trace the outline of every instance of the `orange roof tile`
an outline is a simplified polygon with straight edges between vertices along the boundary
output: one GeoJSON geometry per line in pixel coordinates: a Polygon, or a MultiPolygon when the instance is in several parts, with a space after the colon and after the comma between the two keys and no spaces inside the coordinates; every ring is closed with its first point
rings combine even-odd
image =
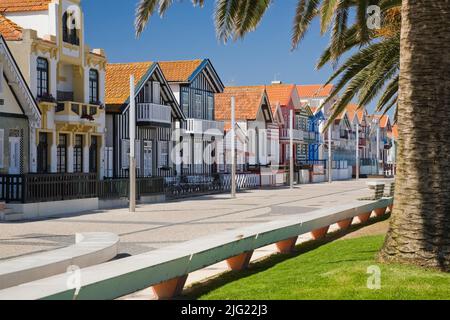
{"type": "Polygon", "coordinates": [[[347,106],[346,110],[350,121],[354,121],[353,120],[356,114],[358,117],[359,122],[360,124],[363,120],[364,116],[364,109],[359,107],[357,104],[351,103],[347,106]]]}
{"type": "Polygon", "coordinates": [[[105,99],[105,104],[116,105],[122,105],[129,98],[130,92],[130,75],[134,75],[135,79],[135,85],[137,85],[142,78],[153,64],[153,62],[141,62],[137,63],[127,63],[107,64],[106,70],[105,99]]]}
{"type": "Polygon", "coordinates": [[[0,14],[0,34],[8,41],[17,41],[22,39],[22,28],[15,23],[4,16],[0,14]]]}
{"type": "Polygon", "coordinates": [[[162,70],[164,75],[168,82],[188,82],[190,77],[203,61],[203,60],[198,59],[196,60],[172,61],[164,61],[158,62],[162,70]]]}
{"type": "Polygon", "coordinates": [[[399,135],[398,129],[398,125],[397,124],[393,126],[392,127],[392,136],[394,139],[398,139],[399,135]]]}
{"type": "Polygon", "coordinates": [[[332,91],[334,86],[331,84],[324,86],[320,84],[316,85],[298,85],[297,88],[300,97],[303,98],[324,97],[326,97],[330,95],[332,91]]]}
{"type": "Polygon", "coordinates": [[[217,94],[215,96],[215,119],[219,121],[224,120],[231,120],[231,97],[235,96],[236,104],[236,120],[252,120],[256,119],[257,114],[263,102],[263,98],[266,92],[265,91],[264,86],[251,86],[249,87],[226,87],[223,93],[217,94]]]}
{"type": "Polygon", "coordinates": [[[275,115],[277,105],[278,103],[282,106],[287,106],[291,99],[293,92],[297,87],[293,84],[274,84],[266,86],[266,91],[271,105],[272,111],[275,115]]]}
{"type": "Polygon", "coordinates": [[[0,5],[0,12],[17,12],[38,11],[43,11],[48,10],[48,5],[54,0],[1,0],[0,5]]]}
{"type": "Polygon", "coordinates": [[[380,126],[380,128],[386,128],[389,122],[389,116],[387,115],[374,115],[374,118],[379,120],[380,126]]]}

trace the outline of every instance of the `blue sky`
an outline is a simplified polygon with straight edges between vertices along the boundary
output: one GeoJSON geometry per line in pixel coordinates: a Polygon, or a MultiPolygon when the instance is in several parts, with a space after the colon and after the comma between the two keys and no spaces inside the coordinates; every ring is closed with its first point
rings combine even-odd
{"type": "Polygon", "coordinates": [[[135,39],[133,23],[137,0],[122,0],[118,1],[104,0],[86,0],[82,2],[85,15],[85,30],[87,41],[92,48],[100,47],[105,49],[110,62],[117,62],[189,59],[196,58],[210,58],[226,85],[244,85],[268,83],[275,79],[288,83],[308,84],[323,83],[332,71],[328,68],[318,71],[314,67],[322,49],[327,45],[328,37],[320,38],[317,26],[312,28],[298,50],[290,52],[290,39],[293,15],[296,1],[292,0],[277,1],[270,9],[258,29],[242,40],[225,44],[218,41],[214,32],[213,15],[213,0],[208,0],[204,8],[194,8],[189,0],[176,2],[162,20],[155,15],[140,39],[135,39]]]}
{"type": "Polygon", "coordinates": [[[202,58],[210,58],[225,85],[244,85],[267,84],[276,79],[285,83],[312,84],[324,83],[332,72],[332,68],[327,66],[318,71],[315,66],[320,54],[327,44],[328,36],[320,36],[318,21],[315,21],[297,50],[291,53],[290,46],[291,29],[294,11],[297,0],[276,0],[266,14],[261,24],[256,31],[249,34],[242,40],[225,44],[218,41],[214,30],[213,15],[213,0],[207,0],[204,8],[194,8],[189,0],[176,0],[163,19],[156,15],[152,19],[140,39],[136,39],[134,32],[134,17],[137,0],[84,0],[82,3],[85,15],[85,33],[86,39],[91,48],[105,48],[109,62],[124,62],[170,60],[202,58]]]}

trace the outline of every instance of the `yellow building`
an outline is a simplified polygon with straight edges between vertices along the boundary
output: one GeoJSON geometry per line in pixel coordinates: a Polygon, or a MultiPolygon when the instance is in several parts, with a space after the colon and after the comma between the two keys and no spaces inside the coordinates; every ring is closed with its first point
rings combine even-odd
{"type": "Polygon", "coordinates": [[[30,172],[45,173],[96,173],[103,178],[104,167],[105,113],[103,102],[104,98],[106,57],[102,49],[91,50],[84,42],[84,21],[80,0],[1,0],[0,5],[0,31],[6,40],[39,106],[42,116],[41,127],[30,132],[31,141],[30,148],[30,172]]]}

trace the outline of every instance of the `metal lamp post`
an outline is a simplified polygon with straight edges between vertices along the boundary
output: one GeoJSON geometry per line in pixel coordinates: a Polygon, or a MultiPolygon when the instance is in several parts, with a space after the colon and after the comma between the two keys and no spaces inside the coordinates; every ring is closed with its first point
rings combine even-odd
{"type": "Polygon", "coordinates": [[[136,115],[135,94],[135,90],[134,77],[132,74],[130,77],[130,99],[129,122],[130,150],[130,161],[129,168],[130,188],[129,211],[133,213],[136,211],[136,168],[135,149],[136,127],[136,115]]]}

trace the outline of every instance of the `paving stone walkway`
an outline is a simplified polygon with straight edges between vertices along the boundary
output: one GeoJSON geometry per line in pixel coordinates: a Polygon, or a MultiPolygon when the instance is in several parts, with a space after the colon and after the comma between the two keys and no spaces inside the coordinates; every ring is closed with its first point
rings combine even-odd
{"type": "Polygon", "coordinates": [[[296,215],[323,208],[333,207],[371,194],[366,185],[369,180],[339,182],[299,186],[292,190],[285,188],[266,190],[255,190],[239,193],[237,199],[232,199],[226,194],[206,196],[158,204],[138,206],[136,213],[132,214],[126,209],[120,209],[88,212],[81,214],[49,219],[16,223],[0,223],[0,260],[14,258],[22,255],[64,247],[74,242],[74,234],[78,232],[112,232],[118,234],[121,240],[120,249],[120,257],[138,254],[166,246],[223,231],[284,218],[292,215],[296,215]]]}

